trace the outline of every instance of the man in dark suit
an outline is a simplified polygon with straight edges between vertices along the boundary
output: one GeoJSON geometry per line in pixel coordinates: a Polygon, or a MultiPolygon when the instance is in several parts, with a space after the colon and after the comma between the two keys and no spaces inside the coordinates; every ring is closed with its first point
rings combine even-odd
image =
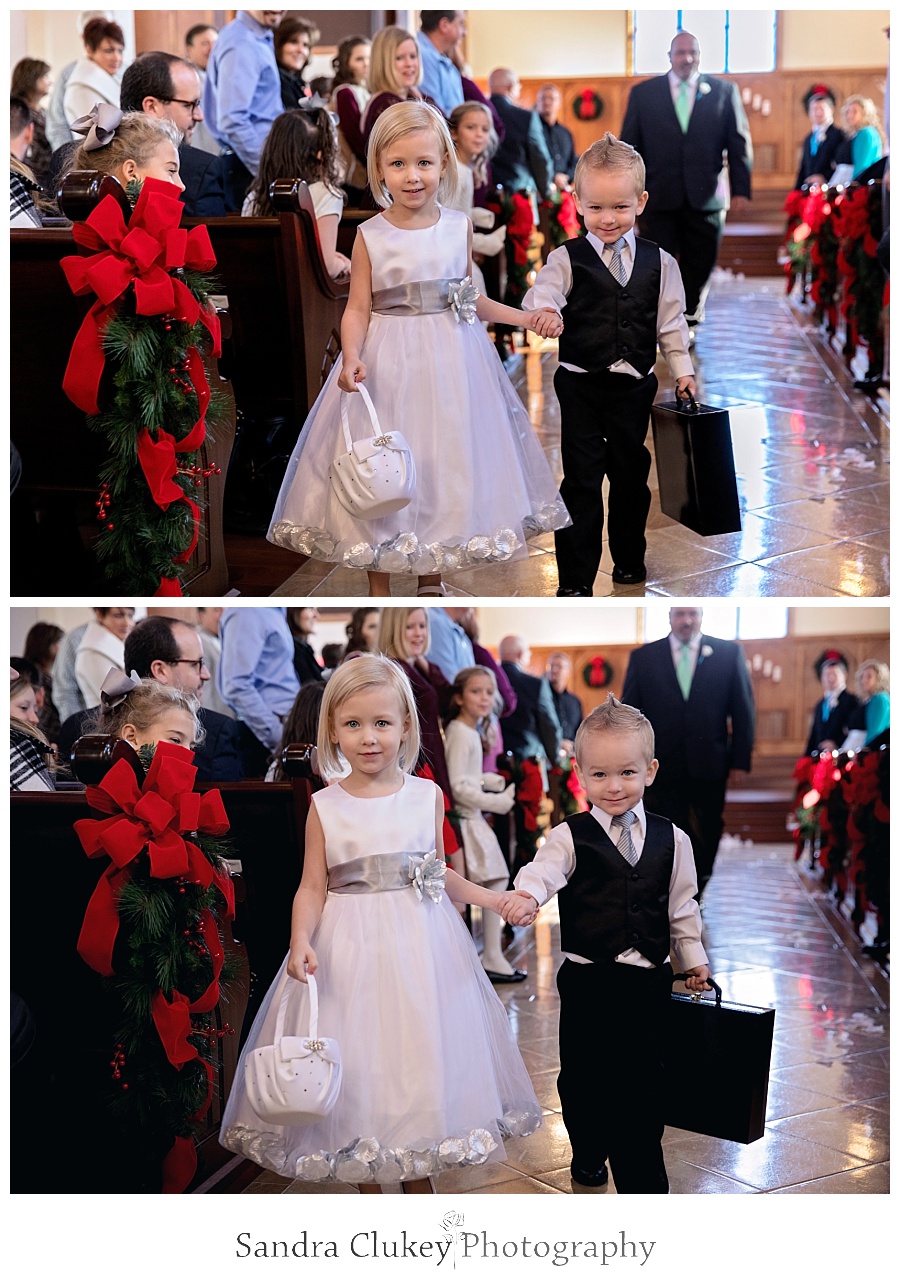
{"type": "Polygon", "coordinates": [[[822,654],[815,662],[814,669],[822,686],[823,698],[816,704],[805,755],[841,748],[847,736],[851,717],[859,706],[859,698],[845,688],[849,666],[846,657],[839,651],[831,649],[822,654]]]}
{"type": "MultiPolygon", "coordinates": [[[[491,161],[492,182],[502,185],[508,194],[536,194],[540,200],[549,196],[553,175],[552,161],[545,142],[540,118],[535,113],[517,105],[521,86],[515,72],[507,68],[496,68],[489,75],[490,102],[503,122],[505,135],[491,161]]],[[[503,301],[510,307],[520,307],[525,289],[518,286],[515,268],[515,244],[508,235],[505,244],[507,283],[503,301]]],[[[510,353],[509,337],[513,329],[505,325],[494,325],[494,333],[497,350],[503,361],[510,353]]]]}
{"type": "Polygon", "coordinates": [[[654,728],[659,770],[645,797],[648,809],[665,817],[687,832],[692,842],[700,892],[710,879],[722,830],[726,786],[731,772],[735,777],[750,771],[755,719],[753,696],[744,655],[740,645],[701,634],[702,611],[694,606],[669,610],[670,634],[665,638],[638,648],[630,655],[621,700],[642,710],[654,728]]]}
{"type": "Polygon", "coordinates": [[[561,91],[557,85],[548,82],[539,89],[536,100],[536,111],[541,123],[543,134],[552,163],[553,180],[559,190],[570,186],[574,177],[575,166],[578,159],[571,131],[558,120],[562,99],[561,91]]]}
{"type": "Polygon", "coordinates": [[[811,126],[811,131],[804,141],[795,187],[799,188],[804,184],[826,184],[833,175],[839,151],[846,137],[843,131],[834,124],[835,96],[826,85],[817,85],[809,92],[805,103],[811,126]]]}
{"type": "MultiPolygon", "coordinates": [[[[524,670],[530,660],[530,650],[523,637],[507,636],[502,639],[498,649],[501,666],[516,696],[515,710],[500,719],[504,746],[518,761],[534,757],[540,762],[545,792],[547,788],[546,767],[556,765],[560,748],[562,733],[547,679],[533,676],[524,670]]],[[[514,809],[517,852],[511,868],[513,876],[522,864],[530,859],[523,810],[517,800],[514,809]]]]}
{"type": "Polygon", "coordinates": [[[746,209],[751,195],[752,146],[748,126],[737,85],[699,72],[700,48],[695,36],[683,31],[674,36],[669,52],[670,72],[632,87],[620,136],[634,147],[645,160],[648,203],[640,218],[640,233],[677,258],[684,283],[688,323],[695,326],[702,320],[709,279],[715,265],[727,204],[723,181],[723,154],[727,154],[732,209],[737,213],[746,209]]]}
{"type": "Polygon", "coordinates": [[[200,104],[201,87],[198,74],[190,62],[170,54],[156,51],[143,54],[126,69],[122,79],[120,104],[123,111],[138,111],[171,121],[185,136],[179,150],[180,176],[185,188],[181,198],[187,215],[201,217],[226,215],[226,207],[220,158],[190,145],[195,125],[204,119],[200,104]]]}
{"type": "Polygon", "coordinates": [[[571,659],[566,652],[558,651],[549,655],[547,663],[547,677],[551,691],[551,695],[560,724],[562,733],[562,749],[570,756],[574,751],[574,743],[575,735],[584,717],[582,702],[567,686],[571,673],[572,666],[571,659]]]}
{"type": "MultiPolygon", "coordinates": [[[[146,617],[135,625],[125,641],[124,666],[127,673],[134,671],[142,678],[152,678],[163,685],[175,687],[199,697],[202,686],[211,677],[204,661],[200,636],[192,626],[178,619],[155,615],[146,617]]],[[[199,718],[205,732],[204,742],[194,750],[194,761],[198,771],[197,779],[203,781],[234,781],[244,779],[245,774],[240,752],[241,730],[238,721],[206,708],[201,708],[199,718]]],[[[75,742],[91,724],[98,712],[98,707],[77,713],[64,722],[58,742],[60,762],[66,762],[75,742]]]]}

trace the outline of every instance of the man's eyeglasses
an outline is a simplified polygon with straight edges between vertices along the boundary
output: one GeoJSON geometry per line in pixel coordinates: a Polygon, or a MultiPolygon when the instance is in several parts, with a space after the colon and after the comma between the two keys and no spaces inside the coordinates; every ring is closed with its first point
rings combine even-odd
{"type": "Polygon", "coordinates": [[[171,663],[175,664],[187,664],[196,668],[198,673],[203,669],[206,664],[205,658],[201,656],[198,660],[180,658],[171,663]]]}
{"type": "Polygon", "coordinates": [[[186,107],[189,108],[192,114],[201,108],[201,100],[199,99],[190,101],[177,98],[169,98],[162,101],[177,103],[186,107]]]}

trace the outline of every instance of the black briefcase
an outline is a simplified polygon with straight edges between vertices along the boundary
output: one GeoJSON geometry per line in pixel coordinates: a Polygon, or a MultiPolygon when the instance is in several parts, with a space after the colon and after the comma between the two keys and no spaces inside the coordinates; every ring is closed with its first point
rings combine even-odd
{"type": "Polygon", "coordinates": [[[775,1010],[722,1001],[722,989],[710,978],[715,994],[715,1001],[673,992],[669,1008],[666,1056],[667,1106],[664,1123],[683,1130],[747,1144],[763,1137],[775,1010]]]}
{"type": "Polygon", "coordinates": [[[663,513],[703,536],[740,532],[741,524],[729,415],[727,410],[699,404],[691,397],[671,403],[658,403],[651,408],[651,418],[660,503],[663,513]]]}

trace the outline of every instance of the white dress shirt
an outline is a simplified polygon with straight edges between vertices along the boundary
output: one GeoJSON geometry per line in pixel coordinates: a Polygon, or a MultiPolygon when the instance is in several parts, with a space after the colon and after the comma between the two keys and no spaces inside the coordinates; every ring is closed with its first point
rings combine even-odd
{"type": "MultiPolygon", "coordinates": [[[[689,331],[684,315],[685,305],[684,289],[679,268],[673,257],[660,248],[661,270],[660,291],[657,312],[657,342],[674,378],[693,375],[694,370],[689,354],[689,331]]],[[[525,311],[547,307],[561,313],[567,302],[572,286],[571,259],[563,246],[552,251],[538,274],[534,284],[525,295],[522,306],[525,311]]],[[[631,278],[634,266],[635,234],[633,228],[625,234],[625,244],[620,253],[627,281],[631,278]]],[[[586,238],[608,268],[613,248],[589,232],[586,238]]],[[[614,373],[626,374],[639,379],[645,378],[649,371],[638,371],[627,362],[617,361],[607,369],[614,373]]],[[[585,374],[583,368],[561,361],[567,370],[585,374]]]]}
{"type": "MultiPolygon", "coordinates": [[[[695,896],[698,884],[690,840],[682,830],[673,826],[675,841],[674,861],[669,888],[669,911],[670,941],[681,965],[686,969],[709,963],[701,942],[702,922],[695,896]]],[[[516,890],[530,894],[541,905],[551,899],[569,880],[576,867],[574,841],[569,825],[563,823],[553,828],[532,862],[523,867],[514,880],[516,890]]],[[[646,820],[643,802],[634,805],[635,821],[631,828],[632,841],[639,858],[642,853],[646,834],[646,820]]],[[[616,962],[646,968],[653,967],[652,963],[636,950],[630,948],[616,957],[616,962]]],[[[594,806],[590,812],[616,844],[611,832],[613,817],[594,806]]],[[[593,961],[563,951],[565,957],[576,963],[586,964],[593,961]]]]}

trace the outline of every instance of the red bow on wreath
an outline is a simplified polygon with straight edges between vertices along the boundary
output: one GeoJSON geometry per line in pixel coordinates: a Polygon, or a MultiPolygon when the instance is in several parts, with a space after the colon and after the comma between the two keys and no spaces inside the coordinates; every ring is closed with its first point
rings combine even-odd
{"type": "Polygon", "coordinates": [[[112,863],[102,874],[86,910],[76,949],[87,964],[103,976],[113,975],[112,955],[119,926],[117,904],[119,888],[129,879],[128,866],[146,847],[153,878],[189,877],[206,888],[213,881],[226,900],[230,915],[234,913],[234,896],[231,881],[214,869],[197,846],[182,836],[197,831],[210,834],[223,834],[230,828],[219,791],[213,790],[202,795],[191,792],[196,775],[192,753],[183,747],[163,743],[158,746],[142,787],[138,787],[134,769],[121,759],[105,775],[99,787],[88,787],[86,795],[89,806],[108,815],[108,819],[76,821],[74,828],[88,857],[108,856],[112,863]]]}
{"type": "Polygon", "coordinates": [[[220,327],[216,313],[203,309],[185,284],[171,273],[182,267],[208,272],[216,263],[206,227],[198,226],[189,231],[179,226],[184,209],[172,184],[147,178],[127,226],[118,202],[111,196],[104,197],[83,224],[75,224],[72,235],[78,244],[98,252],[86,258],[78,255],[65,257],[60,262],[73,293],[81,295],[93,292],[98,296],[76,336],[63,382],[64,391],[77,407],[89,414],[99,414],[98,391],[105,360],[102,345],[104,328],[129,286],[134,285],[136,311],[142,315],[172,314],[175,319],[193,325],[200,320],[212,336],[214,356],[220,354],[220,327]]]}

